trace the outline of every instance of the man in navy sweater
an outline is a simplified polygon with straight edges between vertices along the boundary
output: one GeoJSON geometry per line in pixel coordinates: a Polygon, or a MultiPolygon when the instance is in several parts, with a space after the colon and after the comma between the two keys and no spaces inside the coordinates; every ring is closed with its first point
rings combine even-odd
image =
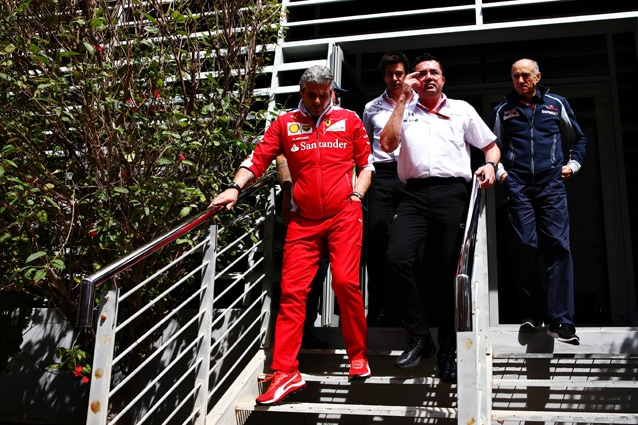
{"type": "Polygon", "coordinates": [[[545,320],[549,322],[548,335],[566,343],[579,345],[574,324],[573,264],[570,246],[568,209],[565,182],[580,170],[586,149],[586,139],[567,100],[561,96],[550,93],[548,88],[537,84],[541,78],[538,62],[525,58],[515,62],[511,69],[514,90],[492,112],[492,127],[501,151],[501,162],[497,168],[497,179],[502,185],[506,198],[506,224],[509,235],[509,252],[513,267],[516,271],[512,277],[517,286],[523,314],[521,331],[539,330],[545,320]],[[547,289],[543,289],[537,270],[541,255],[543,259],[547,289]],[[568,158],[564,158],[563,148],[569,148],[568,158]]]}

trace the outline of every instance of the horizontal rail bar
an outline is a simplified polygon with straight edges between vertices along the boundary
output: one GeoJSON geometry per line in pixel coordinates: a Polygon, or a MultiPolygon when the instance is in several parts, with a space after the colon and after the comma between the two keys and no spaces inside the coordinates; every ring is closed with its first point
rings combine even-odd
{"type": "MultiPolygon", "coordinates": [[[[83,328],[92,327],[92,314],[94,303],[94,297],[96,288],[108,280],[114,277],[123,271],[131,267],[163,247],[206,222],[218,212],[223,209],[223,206],[215,206],[207,209],[198,215],[161,236],[114,262],[106,266],[94,273],[82,279],[80,296],[76,321],[76,327],[83,328]]],[[[274,174],[269,174],[264,177],[242,191],[239,195],[238,201],[245,198],[273,181],[274,174]]]]}
{"type": "MultiPolygon", "coordinates": [[[[128,374],[120,383],[109,392],[109,397],[111,397],[115,394],[122,388],[132,379],[143,370],[143,368],[147,365],[159,355],[164,353],[164,350],[171,344],[176,341],[179,337],[185,333],[189,326],[196,322],[199,316],[195,316],[176,332],[165,342],[161,346],[156,348],[150,356],[146,356],[143,362],[138,365],[136,369],[128,374]]],[[[181,358],[186,352],[197,344],[202,336],[198,336],[184,349],[180,352],[179,357],[181,358]]],[[[152,383],[156,382],[157,378],[152,382],[152,383]]],[[[163,371],[168,370],[165,367],[163,371]]]]}
{"type": "MultiPolygon", "coordinates": [[[[133,287],[129,289],[123,294],[119,295],[119,301],[120,303],[127,298],[138,291],[139,289],[143,288],[150,282],[157,277],[162,275],[168,270],[175,266],[175,263],[179,262],[187,258],[196,252],[202,250],[204,246],[208,243],[208,239],[204,239],[196,245],[189,250],[184,252],[181,256],[173,260],[168,264],[149,276],[138,284],[133,287]]],[[[197,268],[200,269],[204,267],[204,265],[201,265],[197,268]]]]}
{"type": "MultiPolygon", "coordinates": [[[[126,413],[134,407],[136,402],[140,400],[151,390],[155,388],[154,385],[165,375],[170,372],[171,368],[164,368],[154,380],[150,382],[147,386],[134,397],[128,403],[114,418],[109,421],[109,424],[112,425],[116,424],[118,420],[122,418],[126,413]]],[[[180,360],[184,358],[185,355],[189,353],[189,349],[195,346],[198,341],[194,340],[193,342],[182,351],[179,354],[173,361],[173,364],[180,360]]],[[[110,393],[110,397],[116,392],[115,389],[110,393]]],[[[185,378],[188,375],[184,374],[180,380],[185,378]]]]}

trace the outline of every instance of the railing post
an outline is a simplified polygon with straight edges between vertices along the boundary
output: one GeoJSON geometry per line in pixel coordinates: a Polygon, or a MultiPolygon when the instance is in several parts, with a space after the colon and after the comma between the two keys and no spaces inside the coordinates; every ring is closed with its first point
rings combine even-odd
{"type": "Polygon", "coordinates": [[[457,332],[457,362],[458,382],[457,386],[458,406],[457,423],[465,425],[469,423],[486,425],[491,423],[492,370],[489,319],[488,255],[484,196],[480,196],[479,215],[476,231],[476,240],[473,253],[472,270],[468,274],[471,278],[471,300],[472,326],[469,330],[457,332]]]}
{"type": "Polygon", "coordinates": [[[266,277],[263,282],[262,290],[266,293],[261,310],[261,316],[262,320],[261,325],[260,334],[263,335],[261,342],[261,348],[269,348],[272,340],[272,330],[275,325],[271,326],[271,309],[273,289],[274,260],[272,255],[275,236],[275,189],[271,187],[266,205],[263,245],[264,267],[266,277]]]}
{"type": "Polygon", "coordinates": [[[217,225],[211,225],[209,235],[210,242],[205,249],[203,257],[203,262],[205,266],[201,284],[202,291],[199,304],[200,320],[198,324],[198,337],[200,341],[198,345],[197,356],[196,391],[194,407],[195,425],[205,425],[208,412],[208,397],[210,369],[212,328],[214,305],[213,307],[217,243],[217,225]]]}
{"type": "Polygon", "coordinates": [[[109,283],[109,289],[104,291],[100,301],[92,368],[92,376],[89,397],[89,408],[87,414],[87,425],[106,425],[109,408],[109,394],[112,375],[112,365],[115,340],[115,329],[117,321],[119,291],[113,279],[109,283]]]}
{"type": "Polygon", "coordinates": [[[475,0],[475,24],[478,26],[483,24],[483,13],[482,0],[475,0]]]}

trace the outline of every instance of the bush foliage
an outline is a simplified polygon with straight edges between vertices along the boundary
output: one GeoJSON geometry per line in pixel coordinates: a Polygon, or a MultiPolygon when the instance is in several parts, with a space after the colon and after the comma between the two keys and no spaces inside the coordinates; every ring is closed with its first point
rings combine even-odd
{"type": "MultiPolygon", "coordinates": [[[[75,319],[80,279],[166,232],[185,219],[206,208],[212,196],[228,183],[239,162],[244,158],[265,122],[265,100],[256,98],[253,93],[267,79],[259,71],[273,56],[271,47],[280,35],[281,8],[278,1],[105,1],[6,0],[0,6],[0,163],[0,295],[18,291],[60,309],[70,322],[75,319]]],[[[180,255],[168,252],[164,259],[180,255]]]]}

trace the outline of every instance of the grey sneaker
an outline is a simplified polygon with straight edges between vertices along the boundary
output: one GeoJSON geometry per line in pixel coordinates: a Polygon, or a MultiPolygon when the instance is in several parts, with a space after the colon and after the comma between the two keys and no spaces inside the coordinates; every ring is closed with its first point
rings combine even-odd
{"type": "Polygon", "coordinates": [[[575,334],[575,328],[573,325],[561,323],[559,324],[551,325],[547,333],[548,336],[555,338],[559,341],[574,345],[579,345],[580,343],[579,337],[575,334]]]}

